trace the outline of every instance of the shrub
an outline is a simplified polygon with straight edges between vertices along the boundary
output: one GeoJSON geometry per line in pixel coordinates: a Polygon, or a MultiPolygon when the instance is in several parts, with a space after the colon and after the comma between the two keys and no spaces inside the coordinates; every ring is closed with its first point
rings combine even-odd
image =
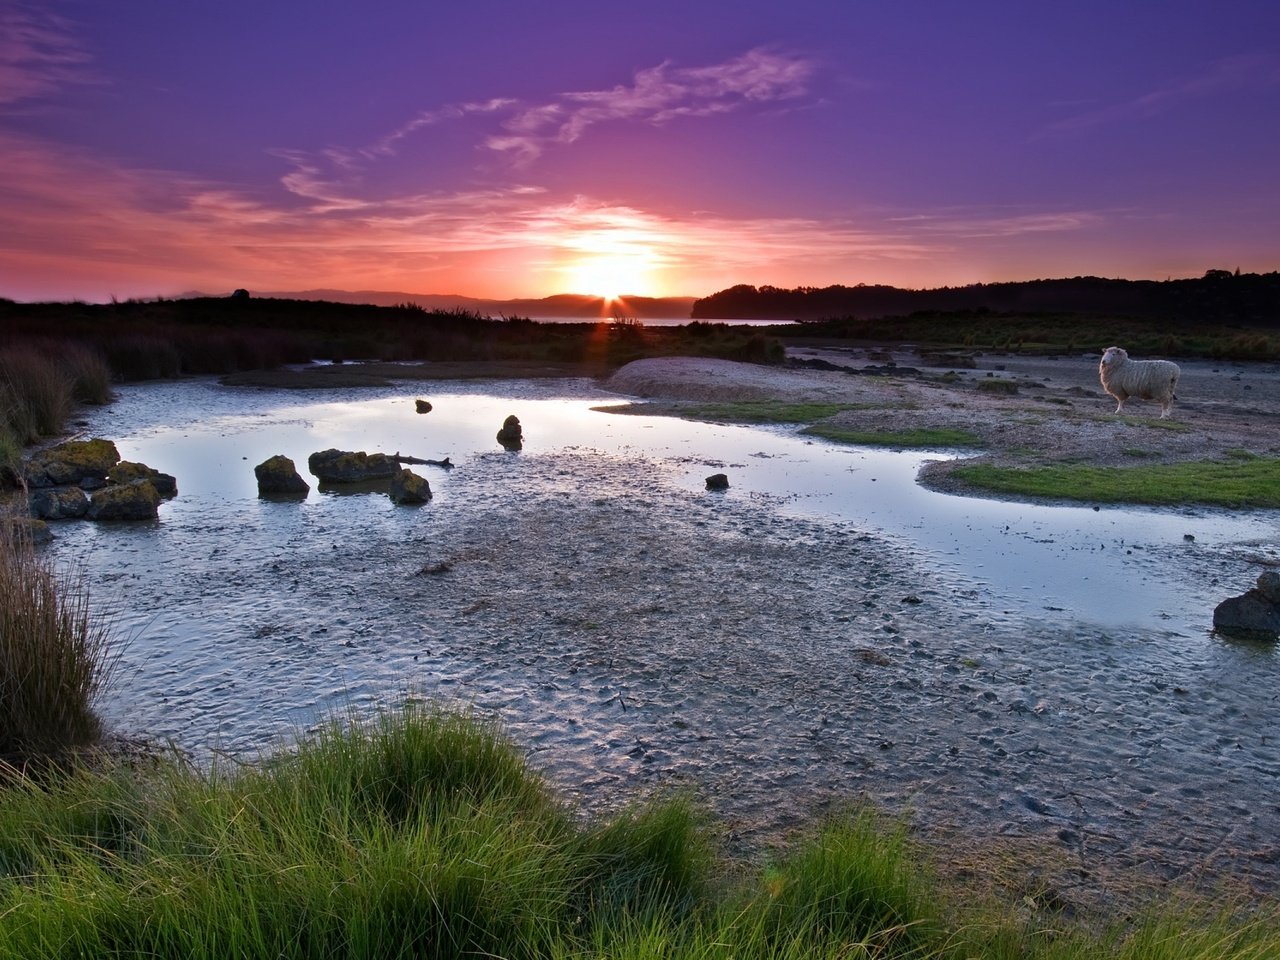
{"type": "Polygon", "coordinates": [[[27,767],[31,762],[55,758],[73,748],[93,744],[100,737],[101,725],[93,706],[115,663],[105,624],[90,614],[83,584],[57,574],[16,528],[0,531],[0,757],[17,767],[27,767]]]}

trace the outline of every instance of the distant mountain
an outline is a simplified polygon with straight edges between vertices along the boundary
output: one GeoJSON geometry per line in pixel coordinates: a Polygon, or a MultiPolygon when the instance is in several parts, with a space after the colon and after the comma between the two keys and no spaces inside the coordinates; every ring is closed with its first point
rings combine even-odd
{"type": "MultiPolygon", "coordinates": [[[[351,291],[332,289],[313,289],[301,291],[250,291],[252,297],[309,300],[388,306],[412,303],[428,310],[464,310],[488,316],[544,318],[608,319],[618,316],[646,319],[688,319],[695,297],[657,298],[630,296],[609,303],[601,298],[582,295],[564,294],[547,297],[504,300],[483,299],[457,295],[425,294],[394,291],[351,291]]],[[[211,296],[205,293],[189,292],[181,298],[211,296]]]]}

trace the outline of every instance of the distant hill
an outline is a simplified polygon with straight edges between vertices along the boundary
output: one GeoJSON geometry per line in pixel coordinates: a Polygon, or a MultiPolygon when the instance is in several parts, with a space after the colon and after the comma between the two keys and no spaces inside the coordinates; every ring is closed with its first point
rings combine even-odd
{"type": "MultiPolygon", "coordinates": [[[[383,306],[394,306],[413,303],[427,310],[464,310],[488,316],[547,318],[610,319],[616,315],[645,319],[688,319],[695,297],[656,298],[628,296],[615,303],[608,303],[600,297],[566,294],[547,297],[504,300],[483,299],[457,295],[425,294],[394,291],[351,291],[332,289],[312,289],[292,292],[250,290],[254,297],[293,300],[310,300],[383,306]]],[[[181,298],[195,298],[211,296],[205,293],[189,292],[181,298]]]]}
{"type": "Polygon", "coordinates": [[[737,285],[696,301],[690,313],[693,319],[769,319],[818,320],[851,317],[866,319],[922,313],[945,313],[964,311],[1106,315],[1197,322],[1238,323],[1270,327],[1280,325],[1280,273],[1242,274],[1212,269],[1201,278],[1157,281],[1077,277],[911,290],[882,285],[783,288],[737,285]]]}

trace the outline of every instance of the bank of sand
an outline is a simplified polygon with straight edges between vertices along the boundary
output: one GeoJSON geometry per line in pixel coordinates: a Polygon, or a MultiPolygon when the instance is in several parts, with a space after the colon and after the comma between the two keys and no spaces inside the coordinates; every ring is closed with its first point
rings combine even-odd
{"type": "MultiPolygon", "coordinates": [[[[860,430],[959,429],[978,435],[984,449],[974,461],[1026,466],[1060,460],[1106,466],[1221,458],[1242,449],[1258,455],[1280,454],[1280,364],[1197,360],[1181,361],[1182,373],[1171,417],[1161,421],[1155,401],[1129,400],[1122,415],[1115,414],[1115,401],[1102,392],[1098,379],[1098,354],[1051,358],[1014,355],[952,355],[965,366],[947,366],[946,357],[879,348],[793,351],[791,357],[848,367],[848,371],[764,367],[704,358],[653,358],[630,363],[605,383],[610,389],[652,401],[649,411],[679,413],[688,403],[751,400],[844,403],[858,405],[824,420],[826,424],[860,430]],[[1000,380],[1013,386],[1014,394],[982,389],[1000,380]]],[[[957,493],[971,493],[949,475],[957,461],[929,465],[920,479],[927,485],[957,493]]]]}

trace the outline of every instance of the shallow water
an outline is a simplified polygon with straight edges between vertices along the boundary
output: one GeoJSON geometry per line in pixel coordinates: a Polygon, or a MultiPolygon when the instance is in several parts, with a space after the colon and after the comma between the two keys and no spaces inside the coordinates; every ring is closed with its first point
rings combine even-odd
{"type": "MultiPolygon", "coordinates": [[[[235,389],[200,380],[127,387],[85,429],[115,440],[122,454],[177,476],[180,493],[152,524],[58,524],[55,555],[87,570],[95,602],[113,609],[128,643],[108,713],[118,725],[175,740],[189,750],[254,751],[348,703],[386,702],[409,691],[458,699],[497,713],[561,785],[590,802],[617,801],[627,785],[691,781],[707,786],[744,833],[784,827],[811,802],[854,794],[1007,833],[1032,833],[1080,853],[1155,862],[1175,873],[1280,831],[1280,752],[1274,742],[1280,667],[1274,647],[1227,644],[1208,635],[1213,606],[1257,576],[1242,558],[1276,552],[1278,514],[1034,506],[942,496],[913,483],[926,454],[887,453],[813,442],[786,428],[728,426],[592,411],[620,399],[583,382],[414,383],[380,390],[305,392],[235,389]],[[455,470],[418,466],[436,495],[424,508],[395,507],[383,493],[315,490],[306,455],[330,447],[453,459],[455,470]],[[302,503],[259,500],[252,466],[279,452],[291,457],[314,487],[302,503]],[[522,453],[501,452],[493,435],[512,412],[526,428],[522,453]],[[730,491],[705,492],[705,476],[727,472],[730,491]],[[432,414],[414,413],[417,396],[432,400],[432,414]]],[[[1249,870],[1273,882],[1274,860],[1249,870]]]]}

